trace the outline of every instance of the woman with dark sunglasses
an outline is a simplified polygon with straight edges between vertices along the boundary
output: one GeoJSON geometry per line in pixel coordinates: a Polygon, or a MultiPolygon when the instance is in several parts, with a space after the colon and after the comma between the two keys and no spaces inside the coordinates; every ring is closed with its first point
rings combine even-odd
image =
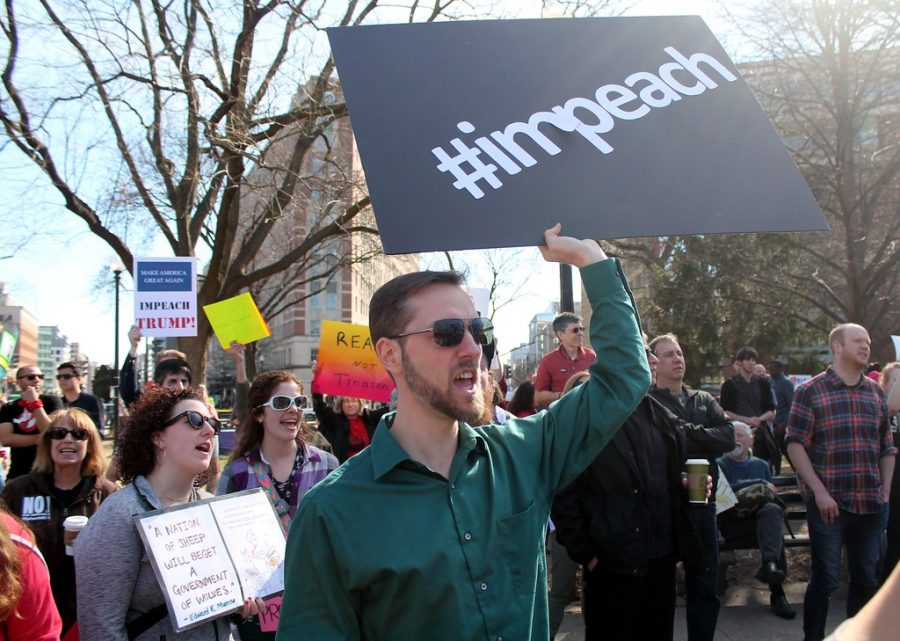
{"type": "Polygon", "coordinates": [[[76,586],[73,556],[66,554],[63,532],[63,521],[68,517],[77,516],[92,517],[103,501],[118,488],[104,477],[106,461],[100,436],[91,417],[81,409],[69,408],[51,413],[49,427],[41,435],[37,445],[35,462],[31,473],[13,480],[4,489],[2,497],[11,511],[28,524],[34,535],[38,548],[46,560],[50,573],[53,596],[62,619],[64,635],[76,620],[76,586]]]}
{"type": "MultiPolygon", "coordinates": [[[[219,480],[217,491],[219,495],[260,487],[266,491],[277,511],[285,535],[302,496],[313,486],[339,466],[334,455],[305,443],[302,436],[303,408],[307,407],[302,384],[293,374],[283,371],[261,373],[253,382],[248,392],[249,417],[241,417],[239,436],[228,463],[219,480]]],[[[262,632],[257,622],[251,621],[237,625],[242,641],[262,639],[275,640],[275,632],[262,632]]]]}
{"type": "MultiPolygon", "coordinates": [[[[220,422],[210,415],[204,399],[191,389],[171,389],[156,387],[143,393],[124,422],[119,440],[121,474],[128,484],[104,503],[77,538],[75,544],[75,562],[78,593],[95,595],[102,589],[103,598],[78,599],[78,618],[81,641],[124,641],[128,639],[177,639],[181,641],[223,641],[231,638],[228,617],[221,617],[175,635],[163,594],[134,523],[134,516],[149,511],[177,506],[212,496],[200,489],[210,469],[214,440],[220,428],[220,422]]],[[[239,613],[242,618],[258,613],[260,601],[248,597],[239,613]]]]}

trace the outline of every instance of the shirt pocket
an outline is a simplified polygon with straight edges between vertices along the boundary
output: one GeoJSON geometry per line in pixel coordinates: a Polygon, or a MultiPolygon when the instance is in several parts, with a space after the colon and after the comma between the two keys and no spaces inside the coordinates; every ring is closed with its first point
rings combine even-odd
{"type": "Polygon", "coordinates": [[[544,560],[543,538],[535,533],[542,531],[545,523],[539,522],[539,511],[533,501],[524,511],[498,519],[498,536],[504,559],[510,572],[513,587],[517,596],[531,596],[536,593],[538,580],[544,560]]]}

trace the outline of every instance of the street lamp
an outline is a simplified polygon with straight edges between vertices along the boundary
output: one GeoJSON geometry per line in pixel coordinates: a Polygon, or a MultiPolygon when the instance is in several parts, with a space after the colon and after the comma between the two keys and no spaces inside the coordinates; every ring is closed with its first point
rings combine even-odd
{"type": "Polygon", "coordinates": [[[113,432],[114,438],[118,438],[119,410],[119,304],[119,295],[121,275],[125,268],[121,261],[115,256],[110,263],[110,268],[114,275],[115,293],[114,345],[114,361],[112,374],[113,378],[113,389],[116,391],[113,399],[113,432]]]}

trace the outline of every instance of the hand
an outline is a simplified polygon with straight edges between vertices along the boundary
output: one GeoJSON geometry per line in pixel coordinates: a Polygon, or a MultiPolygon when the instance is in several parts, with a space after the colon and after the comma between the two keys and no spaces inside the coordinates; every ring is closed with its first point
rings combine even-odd
{"type": "Polygon", "coordinates": [[[558,262],[572,265],[580,268],[593,263],[605,260],[607,256],[597,242],[589,239],[581,240],[565,236],[560,236],[561,224],[557,223],[554,227],[545,231],[545,244],[539,247],[542,255],[547,262],[558,262]]]}
{"type": "Polygon", "coordinates": [[[890,502],[890,487],[886,486],[882,486],[879,491],[879,496],[882,501],[886,504],[890,502]]]}
{"type": "Polygon", "coordinates": [[[261,611],[265,611],[265,603],[261,598],[246,597],[239,613],[241,617],[245,619],[251,616],[255,616],[261,611]]]}
{"type": "Polygon", "coordinates": [[[762,424],[758,417],[747,417],[747,422],[750,426],[754,428],[758,428],[762,424]]]}
{"type": "Polygon", "coordinates": [[[707,490],[706,495],[707,505],[712,497],[713,483],[713,479],[711,475],[707,475],[707,484],[706,488],[707,490]]]}
{"type": "Polygon", "coordinates": [[[21,399],[30,402],[39,400],[39,393],[36,386],[29,385],[29,386],[21,390],[21,399]]]}
{"type": "Polygon", "coordinates": [[[132,351],[136,351],[138,349],[142,335],[141,331],[137,324],[131,326],[128,332],[128,337],[131,344],[132,351]]]}
{"type": "Polygon", "coordinates": [[[817,507],[824,522],[828,524],[835,522],[839,514],[839,508],[837,504],[827,491],[823,489],[819,492],[815,493],[815,499],[817,507]]]}
{"type": "Polygon", "coordinates": [[[227,351],[228,351],[234,361],[237,363],[243,360],[244,356],[244,352],[247,346],[236,341],[232,341],[227,351]]]}

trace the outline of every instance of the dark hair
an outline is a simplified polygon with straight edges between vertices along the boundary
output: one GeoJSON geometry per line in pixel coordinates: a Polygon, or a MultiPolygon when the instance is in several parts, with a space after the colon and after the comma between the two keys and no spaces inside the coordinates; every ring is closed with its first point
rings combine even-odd
{"type": "Polygon", "coordinates": [[[757,351],[753,348],[748,346],[749,347],[744,347],[737,351],[735,356],[735,360],[740,361],[751,359],[758,361],[758,355],[757,351]]]}
{"type": "Polygon", "coordinates": [[[514,394],[507,407],[507,411],[516,416],[523,412],[533,412],[535,408],[534,397],[535,391],[534,384],[530,381],[525,381],[519,385],[514,394]]]}
{"type": "Polygon", "coordinates": [[[768,365],[768,369],[771,375],[776,376],[782,374],[784,370],[784,364],[781,360],[777,359],[773,359],[768,365]]]}
{"type": "Polygon", "coordinates": [[[568,327],[571,323],[580,323],[584,320],[579,316],[571,312],[562,312],[555,317],[552,324],[554,334],[565,332],[568,327]]]}
{"type": "Polygon", "coordinates": [[[179,358],[170,358],[159,362],[155,367],[153,378],[157,385],[161,386],[168,376],[181,374],[185,374],[190,384],[192,381],[191,369],[187,362],[179,358]]]}
{"type": "Polygon", "coordinates": [[[384,337],[394,336],[402,332],[413,316],[413,311],[410,307],[409,300],[418,293],[433,285],[452,285],[461,286],[465,283],[463,275],[455,271],[422,271],[396,277],[381,286],[372,297],[369,310],[369,326],[373,345],[384,337]]]}
{"type": "Polygon", "coordinates": [[[75,363],[71,362],[63,362],[56,368],[58,372],[63,369],[71,369],[76,377],[81,377],[81,372],[79,367],[75,363]]]}
{"type": "MultiPolygon", "coordinates": [[[[303,385],[291,372],[283,371],[270,371],[257,376],[251,384],[248,394],[248,415],[240,417],[240,424],[237,441],[229,459],[229,463],[246,455],[250,450],[260,447],[263,441],[264,431],[262,424],[255,419],[264,414],[264,408],[257,407],[269,401],[276,387],[283,383],[294,383],[303,391],[303,385]]],[[[302,441],[302,430],[298,429],[297,438],[298,443],[302,441]]],[[[302,412],[300,418],[300,427],[303,422],[302,412]]]]}
{"type": "MultiPolygon", "coordinates": [[[[154,434],[165,431],[164,423],[170,418],[173,409],[180,401],[191,400],[206,402],[190,388],[178,391],[156,386],[144,391],[132,407],[129,416],[124,418],[122,428],[118,439],[117,458],[122,478],[127,482],[139,475],[148,475],[156,465],[156,447],[153,441],[154,434]]],[[[194,485],[203,485],[206,479],[204,474],[197,477],[194,485]]]]}

